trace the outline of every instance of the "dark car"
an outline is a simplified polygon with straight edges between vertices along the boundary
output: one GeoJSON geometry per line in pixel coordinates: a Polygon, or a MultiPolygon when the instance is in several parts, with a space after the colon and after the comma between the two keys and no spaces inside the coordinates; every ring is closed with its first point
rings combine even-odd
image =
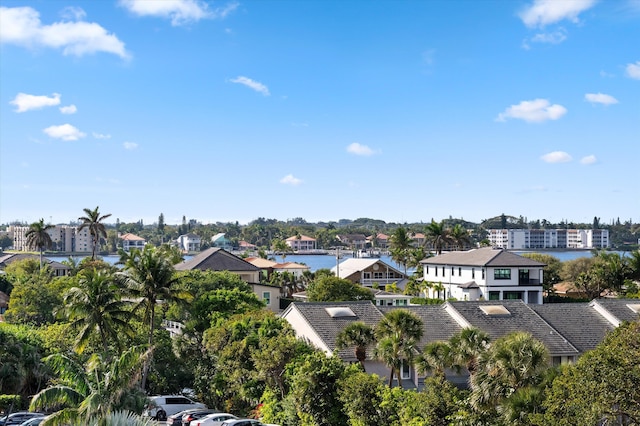
{"type": "Polygon", "coordinates": [[[182,426],[182,416],[187,413],[191,411],[196,411],[199,409],[189,409],[187,410],[183,410],[167,417],[166,421],[166,425],[169,426],[182,426]]]}
{"type": "Polygon", "coordinates": [[[181,426],[190,426],[191,421],[199,419],[209,414],[216,413],[218,412],[218,410],[212,409],[200,409],[198,410],[189,410],[182,415],[181,422],[181,426]]]}
{"type": "Polygon", "coordinates": [[[16,412],[6,416],[0,417],[0,426],[6,426],[19,425],[24,422],[35,417],[44,417],[44,414],[40,413],[32,412],[16,412]]]}

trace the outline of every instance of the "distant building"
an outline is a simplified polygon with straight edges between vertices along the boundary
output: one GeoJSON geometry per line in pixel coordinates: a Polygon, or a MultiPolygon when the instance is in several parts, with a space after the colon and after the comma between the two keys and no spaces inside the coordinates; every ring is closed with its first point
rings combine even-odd
{"type": "Polygon", "coordinates": [[[126,233],[118,236],[121,241],[122,248],[126,253],[133,249],[143,250],[146,243],[145,239],[131,233],[126,233]]]}
{"type": "Polygon", "coordinates": [[[303,235],[299,235],[297,236],[293,236],[286,239],[285,242],[293,251],[311,251],[317,249],[316,241],[318,241],[314,238],[303,235]]]}
{"type": "MultiPolygon", "coordinates": [[[[55,251],[81,253],[91,253],[92,249],[91,237],[88,228],[78,231],[78,226],[64,225],[56,225],[47,231],[51,238],[52,242],[51,250],[55,251]]],[[[15,226],[11,225],[8,230],[13,239],[13,249],[19,251],[28,251],[32,250],[27,245],[26,235],[30,228],[29,226],[15,226]]]]}
{"type": "Polygon", "coordinates": [[[233,249],[233,245],[231,241],[227,238],[226,239],[225,233],[219,233],[211,237],[211,243],[212,247],[219,248],[221,248],[225,250],[230,251],[233,249]]]}
{"type": "Polygon", "coordinates": [[[610,246],[609,235],[609,231],[602,229],[490,229],[488,232],[488,238],[492,246],[505,249],[592,249],[608,248],[610,246]]]}
{"type": "Polygon", "coordinates": [[[201,245],[201,238],[193,233],[189,233],[187,234],[179,236],[176,241],[178,245],[178,248],[184,252],[199,252],[201,245]]]}

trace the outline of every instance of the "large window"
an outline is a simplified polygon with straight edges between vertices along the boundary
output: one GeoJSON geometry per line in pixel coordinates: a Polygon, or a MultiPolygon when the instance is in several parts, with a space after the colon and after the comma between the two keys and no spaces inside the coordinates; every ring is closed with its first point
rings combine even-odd
{"type": "Polygon", "coordinates": [[[500,300],[500,292],[498,291],[490,291],[489,294],[489,300],[500,300]]]}
{"type": "Polygon", "coordinates": [[[494,279],[499,280],[507,280],[511,279],[511,269],[506,268],[504,269],[495,269],[494,272],[494,279]]]}
{"type": "Polygon", "coordinates": [[[269,304],[270,306],[271,298],[271,293],[269,292],[263,292],[263,299],[268,307],[269,304]]]}
{"type": "Polygon", "coordinates": [[[523,298],[523,293],[519,291],[505,291],[503,295],[504,300],[522,300],[523,298]]]}
{"type": "Polygon", "coordinates": [[[402,360],[401,370],[402,378],[403,379],[409,379],[411,378],[410,369],[410,364],[408,361],[404,360],[402,360]]]}

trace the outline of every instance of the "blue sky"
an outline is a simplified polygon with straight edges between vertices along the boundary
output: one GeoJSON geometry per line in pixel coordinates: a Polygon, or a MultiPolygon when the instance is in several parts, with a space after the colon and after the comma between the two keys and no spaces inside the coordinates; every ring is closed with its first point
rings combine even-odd
{"type": "Polygon", "coordinates": [[[605,223],[615,219],[640,221],[640,0],[416,1],[215,1],[184,0],[0,1],[0,222],[44,220],[63,224],[82,216],[82,208],[98,206],[114,220],[155,222],[162,212],[167,223],[180,223],[183,216],[203,222],[236,221],[246,223],[258,217],[320,221],[369,217],[392,222],[425,222],[452,217],[478,222],[502,213],[529,218],[590,223],[596,215],[605,223]]]}

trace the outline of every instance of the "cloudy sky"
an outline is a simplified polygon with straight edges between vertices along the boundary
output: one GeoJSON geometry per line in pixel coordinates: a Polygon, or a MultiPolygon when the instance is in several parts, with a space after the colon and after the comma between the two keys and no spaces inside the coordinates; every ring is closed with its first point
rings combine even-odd
{"type": "Polygon", "coordinates": [[[503,214],[555,221],[591,222],[596,215],[605,223],[617,218],[640,222],[640,0],[555,0],[495,1],[394,0],[214,1],[193,0],[1,1],[0,13],[0,222],[44,220],[63,224],[80,217],[83,208],[99,206],[115,220],[154,222],[162,212],[167,223],[179,223],[183,216],[204,222],[237,221],[244,224],[258,217],[282,219],[302,217],[310,221],[368,217],[397,222],[440,220],[449,216],[477,221],[503,214]]]}

